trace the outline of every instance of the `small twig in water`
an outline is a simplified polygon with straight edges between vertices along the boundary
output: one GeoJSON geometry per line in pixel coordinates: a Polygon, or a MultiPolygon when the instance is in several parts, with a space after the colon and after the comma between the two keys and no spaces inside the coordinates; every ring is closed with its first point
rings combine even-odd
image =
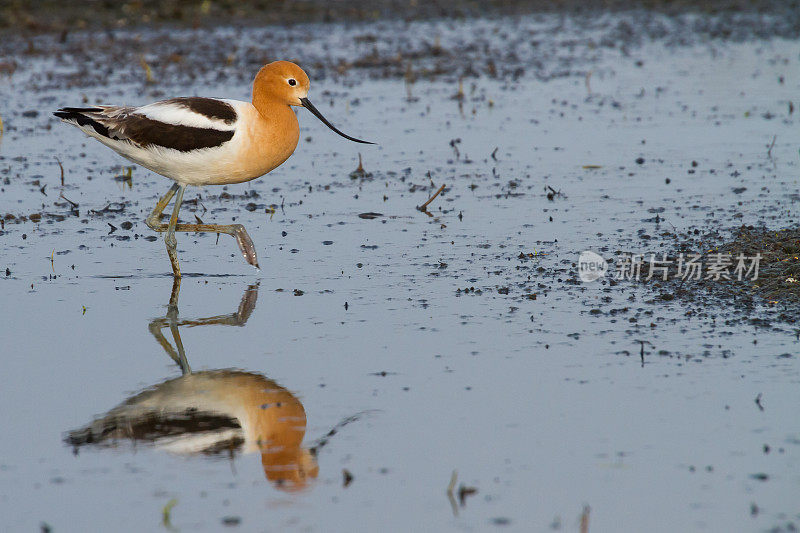
{"type": "Polygon", "coordinates": [[[114,176],[114,180],[122,182],[123,184],[127,183],[127,184],[132,186],[132,172],[134,167],[130,166],[125,166],[121,174],[114,176]]]}
{"type": "Polygon", "coordinates": [[[373,175],[366,171],[363,166],[361,154],[359,152],[358,157],[359,162],[357,169],[350,173],[350,179],[360,179],[369,178],[373,175]]]}
{"type": "Polygon", "coordinates": [[[555,197],[560,197],[567,198],[567,196],[559,190],[556,190],[552,187],[548,185],[547,184],[546,189],[549,190],[546,195],[547,199],[552,201],[555,197]]]}
{"type": "Polygon", "coordinates": [[[411,102],[415,100],[412,95],[412,87],[415,80],[415,76],[413,70],[412,65],[409,61],[404,76],[405,87],[407,94],[407,101],[411,102]]]}
{"type": "Polygon", "coordinates": [[[465,506],[467,496],[473,495],[477,493],[478,489],[474,487],[461,484],[458,491],[458,496],[461,507],[465,506]]]}
{"type": "Polygon", "coordinates": [[[176,506],[179,500],[173,498],[166,503],[162,510],[162,525],[167,529],[171,531],[177,531],[171,523],[171,512],[172,508],[176,506]]]}
{"type": "Polygon", "coordinates": [[[445,188],[445,184],[442,184],[439,188],[425,203],[420,206],[417,207],[418,210],[422,212],[426,212],[427,211],[427,207],[445,188]]]}
{"type": "Polygon", "coordinates": [[[463,77],[460,77],[458,81],[458,89],[456,93],[452,96],[451,95],[451,99],[457,100],[459,102],[463,102],[463,101],[465,97],[463,87],[463,77]]]}
{"type": "Polygon", "coordinates": [[[645,350],[644,352],[645,344],[649,344],[650,346],[654,346],[649,341],[637,340],[635,342],[639,342],[641,346],[640,349],[640,358],[642,367],[644,367],[645,362],[644,360],[645,350]]]}
{"type": "Polygon", "coordinates": [[[772,140],[768,148],[767,154],[770,159],[772,158],[771,152],[776,142],[777,135],[774,135],[772,140]]]}
{"type": "Polygon", "coordinates": [[[64,184],[64,181],[65,175],[63,166],[61,162],[58,157],[54,157],[58,164],[60,168],[60,179],[61,185],[63,188],[64,184]]]}
{"type": "Polygon", "coordinates": [[[152,84],[155,80],[153,75],[152,70],[148,63],[146,61],[143,55],[140,58],[140,64],[144,70],[146,78],[145,80],[147,84],[152,84]]]}
{"type": "Polygon", "coordinates": [[[63,192],[61,192],[60,197],[61,198],[68,202],[73,208],[77,210],[79,204],[70,200],[63,195],[63,192]]]}
{"type": "Polygon", "coordinates": [[[123,212],[125,208],[123,204],[116,204],[121,206],[113,209],[112,204],[108,204],[107,206],[100,210],[89,210],[89,213],[96,214],[106,213],[108,212],[115,213],[119,213],[123,212]]]}
{"type": "Polygon", "coordinates": [[[453,470],[449,484],[446,491],[447,496],[452,508],[454,516],[458,516],[458,509],[454,495],[454,491],[457,481],[458,473],[457,475],[457,470],[453,470]]]}
{"type": "Polygon", "coordinates": [[[585,505],[582,512],[580,519],[580,530],[579,528],[580,533],[588,533],[589,529],[589,520],[590,510],[591,510],[589,505],[585,505]]]}
{"type": "Polygon", "coordinates": [[[455,138],[457,139],[452,139],[449,144],[453,149],[457,160],[460,158],[460,152],[458,149],[457,145],[462,142],[460,138],[455,138]]]}

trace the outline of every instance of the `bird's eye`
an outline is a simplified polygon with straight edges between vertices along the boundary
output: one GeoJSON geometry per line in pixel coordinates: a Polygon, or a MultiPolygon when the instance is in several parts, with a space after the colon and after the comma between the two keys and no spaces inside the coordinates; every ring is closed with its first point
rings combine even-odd
{"type": "Polygon", "coordinates": [[[295,79],[290,79],[289,78],[288,83],[290,86],[295,86],[297,83],[295,79]]]}

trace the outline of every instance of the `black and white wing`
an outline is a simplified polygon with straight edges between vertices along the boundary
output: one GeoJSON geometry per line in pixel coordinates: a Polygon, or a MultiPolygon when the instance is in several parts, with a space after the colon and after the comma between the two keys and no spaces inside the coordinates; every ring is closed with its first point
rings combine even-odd
{"type": "Polygon", "coordinates": [[[88,134],[101,140],[110,145],[109,140],[132,144],[143,149],[158,147],[185,152],[217,147],[231,140],[234,135],[238,116],[234,106],[223,100],[199,97],[185,97],[166,100],[140,107],[98,106],[81,108],[67,107],[60,109],[53,114],[66,122],[75,125],[88,134]]]}

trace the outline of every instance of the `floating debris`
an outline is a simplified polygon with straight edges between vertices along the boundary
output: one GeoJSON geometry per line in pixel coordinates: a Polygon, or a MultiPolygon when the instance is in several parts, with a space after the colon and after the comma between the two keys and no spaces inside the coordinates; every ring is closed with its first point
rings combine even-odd
{"type": "Polygon", "coordinates": [[[546,197],[549,201],[553,201],[557,197],[566,199],[568,197],[560,190],[556,190],[552,187],[548,185],[545,190],[547,191],[546,197]]]}
{"type": "Polygon", "coordinates": [[[105,207],[99,210],[89,210],[90,215],[91,214],[117,213],[123,212],[126,209],[124,204],[113,202],[115,203],[110,203],[105,207]]]}
{"type": "Polygon", "coordinates": [[[457,146],[459,144],[462,142],[461,138],[456,138],[450,140],[449,144],[454,151],[457,160],[460,159],[460,152],[457,146]]]}
{"type": "Polygon", "coordinates": [[[354,478],[354,477],[351,472],[350,473],[347,469],[343,469],[342,471],[343,477],[343,488],[347,488],[352,482],[354,478]]]}
{"type": "Polygon", "coordinates": [[[226,516],[221,519],[222,524],[227,527],[233,527],[241,525],[241,518],[237,516],[226,516]]]}
{"type": "Polygon", "coordinates": [[[477,488],[470,486],[465,486],[464,484],[460,484],[458,492],[458,496],[459,502],[461,507],[464,507],[466,502],[466,498],[472,495],[477,494],[478,490],[477,488]]]}

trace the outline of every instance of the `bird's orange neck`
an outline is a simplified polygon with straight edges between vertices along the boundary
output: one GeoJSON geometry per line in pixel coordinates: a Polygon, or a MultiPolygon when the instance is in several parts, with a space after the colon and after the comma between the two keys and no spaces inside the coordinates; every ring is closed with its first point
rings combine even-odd
{"type": "Polygon", "coordinates": [[[271,155],[276,158],[275,167],[289,157],[296,147],[299,139],[299,124],[294,111],[286,104],[254,98],[253,106],[257,112],[258,118],[257,123],[252,126],[250,141],[264,149],[269,149],[271,155]]]}
{"type": "Polygon", "coordinates": [[[289,105],[281,102],[277,101],[267,93],[261,92],[254,92],[252,100],[252,104],[259,112],[262,117],[268,120],[275,118],[291,115],[294,115],[294,113],[289,105]]]}

